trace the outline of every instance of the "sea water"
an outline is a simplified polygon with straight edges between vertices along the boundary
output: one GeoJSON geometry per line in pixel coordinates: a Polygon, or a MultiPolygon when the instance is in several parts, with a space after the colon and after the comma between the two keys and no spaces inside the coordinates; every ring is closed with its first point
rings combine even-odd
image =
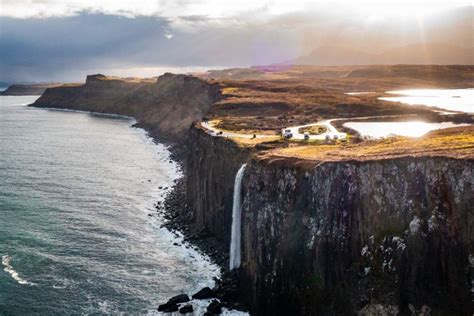
{"type": "Polygon", "coordinates": [[[213,286],[213,276],[218,275],[218,269],[199,253],[180,244],[180,240],[164,228],[159,228],[163,220],[156,215],[154,204],[166,195],[165,187],[171,188],[174,180],[180,175],[177,165],[170,162],[169,152],[164,146],[154,144],[142,130],[131,127],[133,119],[25,107],[38,97],[20,97],[0,96],[0,255],[2,264],[0,268],[0,314],[16,315],[27,314],[115,314],[119,313],[140,314],[153,313],[158,305],[174,295],[184,293],[191,294],[204,286],[213,286]]]}

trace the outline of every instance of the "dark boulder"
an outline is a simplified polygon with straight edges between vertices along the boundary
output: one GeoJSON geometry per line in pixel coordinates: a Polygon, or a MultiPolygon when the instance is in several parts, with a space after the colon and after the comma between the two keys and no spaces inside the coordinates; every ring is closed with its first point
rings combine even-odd
{"type": "Polygon", "coordinates": [[[192,313],[194,310],[192,305],[188,304],[184,306],[179,309],[179,311],[181,314],[192,313]]]}
{"type": "Polygon", "coordinates": [[[175,304],[184,303],[190,301],[190,299],[188,295],[184,294],[180,294],[180,295],[175,296],[169,299],[167,303],[170,304],[175,304]]]}
{"type": "Polygon", "coordinates": [[[193,295],[192,296],[193,299],[197,299],[201,300],[202,299],[206,299],[215,297],[215,294],[213,290],[208,287],[205,287],[193,295]]]}
{"type": "Polygon", "coordinates": [[[206,314],[211,315],[217,315],[222,313],[222,304],[218,301],[216,300],[212,300],[210,304],[208,305],[206,314]]]}
{"type": "Polygon", "coordinates": [[[168,303],[170,302],[158,306],[158,311],[166,313],[175,312],[179,309],[177,304],[175,303],[168,303]]]}

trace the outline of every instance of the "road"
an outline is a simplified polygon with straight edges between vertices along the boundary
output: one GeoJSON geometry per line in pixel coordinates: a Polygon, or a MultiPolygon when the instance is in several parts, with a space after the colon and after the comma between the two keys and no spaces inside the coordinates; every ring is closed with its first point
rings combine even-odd
{"type": "MultiPolygon", "coordinates": [[[[297,126],[289,127],[282,129],[282,132],[288,129],[290,129],[293,135],[292,139],[300,140],[304,140],[304,134],[299,132],[300,127],[301,128],[319,125],[324,126],[328,131],[324,133],[319,135],[310,135],[310,140],[324,140],[328,138],[335,139],[335,138],[340,139],[346,138],[348,134],[339,132],[330,122],[334,120],[326,120],[315,123],[297,126]]],[[[222,131],[214,126],[208,122],[201,122],[201,126],[205,128],[208,134],[219,137],[235,137],[251,139],[253,138],[272,138],[277,135],[254,134],[256,135],[251,134],[245,134],[222,131]]]]}
{"type": "Polygon", "coordinates": [[[255,138],[253,134],[249,134],[235,133],[223,131],[215,127],[207,122],[201,122],[201,126],[205,128],[208,133],[209,134],[213,136],[222,137],[234,137],[251,139],[256,138],[273,138],[278,135],[255,134],[255,138]]]}
{"type": "Polygon", "coordinates": [[[286,130],[290,130],[293,135],[292,139],[304,140],[304,133],[300,133],[298,129],[302,128],[314,126],[318,126],[318,125],[326,127],[327,132],[317,135],[309,135],[309,140],[324,140],[328,138],[333,139],[343,139],[347,137],[347,134],[339,132],[330,122],[334,120],[325,120],[315,123],[309,124],[291,127],[289,127],[282,129],[282,134],[286,130]]]}

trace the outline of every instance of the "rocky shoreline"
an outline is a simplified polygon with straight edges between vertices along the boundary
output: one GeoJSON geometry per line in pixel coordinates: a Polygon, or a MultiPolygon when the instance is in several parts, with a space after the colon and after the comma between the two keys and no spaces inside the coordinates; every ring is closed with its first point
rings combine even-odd
{"type": "Polygon", "coordinates": [[[227,246],[220,242],[204,229],[196,232],[192,227],[192,211],[186,202],[185,195],[186,188],[185,177],[182,177],[175,182],[175,185],[167,195],[163,203],[158,203],[156,206],[158,212],[165,220],[162,226],[167,228],[172,232],[179,232],[183,234],[184,238],[184,242],[194,245],[202,252],[210,257],[212,261],[220,267],[223,272],[225,265],[228,261],[228,254],[226,250],[227,246]]]}

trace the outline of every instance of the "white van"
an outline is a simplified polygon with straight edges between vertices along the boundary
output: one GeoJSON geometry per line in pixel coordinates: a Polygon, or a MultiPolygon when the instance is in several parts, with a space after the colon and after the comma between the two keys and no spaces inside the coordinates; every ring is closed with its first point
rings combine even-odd
{"type": "Polygon", "coordinates": [[[291,129],[285,129],[283,132],[283,137],[288,138],[292,138],[293,136],[291,129]]]}

